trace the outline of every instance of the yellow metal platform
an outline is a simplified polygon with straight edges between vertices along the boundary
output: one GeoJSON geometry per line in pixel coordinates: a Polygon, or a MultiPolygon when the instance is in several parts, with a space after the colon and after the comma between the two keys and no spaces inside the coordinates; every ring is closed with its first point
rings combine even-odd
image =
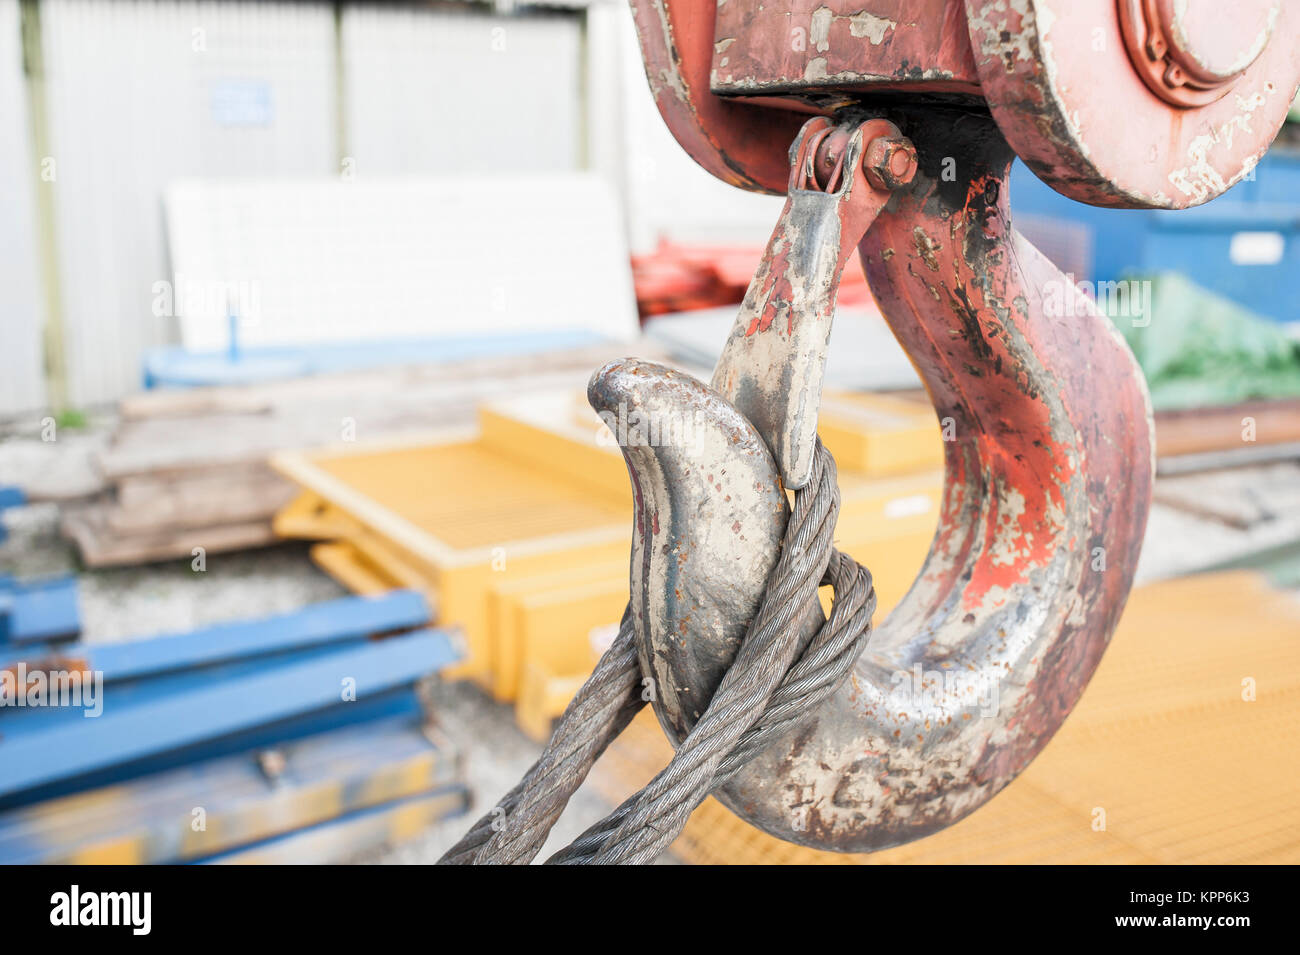
{"type": "MultiPolygon", "coordinates": [[[[1264,579],[1247,571],[1168,580],[1137,589],[1093,681],[1057,736],[1019,778],[986,805],[949,829],[911,844],[870,855],[844,855],[814,851],[776,840],[742,822],[713,799],[698,808],[671,851],[686,862],[729,864],[1054,863],[1300,863],[1300,629],[1300,597],[1272,589],[1264,579]]],[[[592,783],[616,804],[645,783],[666,763],[671,751],[652,715],[643,712],[597,764],[592,783]]]]}
{"type": "Polygon", "coordinates": [[[631,507],[626,495],[603,494],[522,461],[477,437],[374,448],[363,445],[317,453],[284,453],[273,459],[273,467],[302,486],[304,493],[276,517],[275,528],[281,535],[321,539],[312,555],[346,586],[366,593],[384,585],[415,587],[429,592],[439,623],[459,626],[467,637],[468,659],[448,673],[455,677],[470,677],[509,700],[496,685],[489,617],[489,595],[494,588],[543,573],[586,572],[591,566],[626,566],[631,507]]]}
{"type": "MultiPolygon", "coordinates": [[[[868,864],[903,862],[1300,862],[1300,739],[1294,729],[1300,712],[1300,602],[1244,572],[1167,581],[1136,590],[1104,662],[1075,712],[1043,754],[1008,789],[960,824],[916,843],[865,857],[820,853],[777,841],[744,824],[712,799],[698,809],[672,851],[694,862],[868,864]]],[[[441,622],[464,628],[470,655],[459,671],[515,705],[520,727],[542,740],[613,632],[626,600],[631,511],[625,469],[613,440],[577,395],[527,398],[482,409],[479,433],[379,448],[362,446],[277,457],[274,465],[304,490],[276,519],[280,534],[317,540],[312,557],[351,589],[364,594],[407,585],[429,592],[441,622]]],[[[931,409],[890,398],[831,395],[821,421],[823,438],[838,458],[843,502],[836,543],[872,569],[880,601],[877,620],[904,595],[928,549],[940,502],[942,442],[931,409]]],[[[669,758],[668,746],[650,714],[642,714],[599,763],[592,781],[616,802],[648,780],[669,758]]]]}
{"type": "MultiPolygon", "coordinates": [[[[318,540],[311,553],[319,565],[355,593],[407,587],[428,592],[440,624],[462,627],[469,655],[450,675],[475,679],[501,701],[514,701],[520,726],[541,740],[599,655],[599,636],[617,624],[627,600],[632,498],[625,467],[613,436],[578,393],[532,395],[481,407],[477,431],[378,447],[364,444],[277,455],[272,466],[302,487],[302,494],[276,516],[275,529],[283,536],[318,540]]],[[[891,604],[903,595],[928,549],[940,505],[942,444],[931,408],[887,396],[831,395],[822,416],[822,436],[838,459],[842,504],[836,544],[873,568],[881,599],[891,604]]]]}

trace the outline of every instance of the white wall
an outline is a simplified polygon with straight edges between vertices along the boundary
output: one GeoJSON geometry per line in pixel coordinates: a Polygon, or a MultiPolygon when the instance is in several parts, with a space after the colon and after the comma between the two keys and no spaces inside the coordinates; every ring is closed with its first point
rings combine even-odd
{"type": "Polygon", "coordinates": [[[676,142],[662,120],[649,91],[628,3],[616,3],[625,106],[623,126],[627,167],[627,193],[631,243],[635,251],[651,250],[661,237],[687,242],[766,244],[782,208],[784,199],[747,192],[720,181],[697,165],[676,142]]]}
{"type": "Polygon", "coordinates": [[[18,413],[40,409],[46,402],[42,371],[41,331],[43,319],[40,297],[40,282],[35,237],[35,189],[37,185],[22,67],[19,6],[17,0],[0,0],[0,184],[0,292],[0,411],[18,413]]]}
{"type": "Polygon", "coordinates": [[[342,50],[346,93],[346,152],[355,160],[357,176],[428,175],[432,173],[559,172],[581,168],[583,127],[581,113],[581,20],[575,15],[530,14],[508,19],[481,13],[368,5],[343,9],[342,50]]]}
{"type": "Polygon", "coordinates": [[[219,352],[229,346],[231,305],[238,316],[238,341],[246,347],[393,341],[584,330],[628,341],[637,335],[638,326],[625,239],[612,190],[595,174],[528,174],[385,178],[360,174],[349,180],[178,182],[168,189],[167,207],[173,262],[187,294],[180,320],[186,347],[219,352]]]}
{"type": "MultiPolygon", "coordinates": [[[[82,406],[108,402],[139,388],[140,356],[151,346],[176,340],[175,321],[152,313],[154,283],[170,279],[161,199],[167,184],[180,179],[338,176],[342,144],[359,175],[573,171],[582,167],[585,148],[580,86],[584,79],[581,17],[571,12],[503,18],[479,13],[369,5],[344,10],[341,41],[345,64],[341,131],[334,14],[331,4],[174,0],[41,0],[50,147],[55,162],[54,219],[70,402],[82,406]]],[[[44,402],[32,176],[16,0],[0,0],[0,175],[21,188],[2,190],[0,234],[7,278],[0,293],[0,413],[13,414],[44,402]]]]}
{"type": "Polygon", "coordinates": [[[71,403],[88,405],[112,400],[139,387],[140,359],[144,349],[172,337],[169,321],[151,314],[153,284],[167,278],[161,197],[165,183],[182,176],[317,176],[334,171],[333,17],[329,6],[311,3],[151,2],[140,0],[42,0],[42,20],[51,147],[56,162],[55,219],[71,403]]]}
{"type": "Polygon", "coordinates": [[[0,415],[26,410],[43,403],[39,276],[35,254],[34,189],[51,188],[71,401],[80,407],[111,401],[138,388],[143,350],[177,340],[175,320],[152,315],[153,283],[169,279],[161,196],[169,183],[180,179],[337,177],[342,146],[357,177],[595,170],[619,191],[633,249],[647,251],[659,240],[764,243],[780,210],[781,200],[749,194],[715,180],[692,162],[669,135],[649,95],[626,0],[593,0],[585,21],[575,12],[522,10],[519,16],[373,4],[345,8],[341,23],[342,101],[340,105],[333,7],[322,2],[272,3],[231,0],[41,0],[50,146],[57,178],[45,186],[35,177],[22,82],[17,0],[0,0],[0,176],[17,187],[0,190],[0,244],[6,275],[0,286],[0,415]]]}

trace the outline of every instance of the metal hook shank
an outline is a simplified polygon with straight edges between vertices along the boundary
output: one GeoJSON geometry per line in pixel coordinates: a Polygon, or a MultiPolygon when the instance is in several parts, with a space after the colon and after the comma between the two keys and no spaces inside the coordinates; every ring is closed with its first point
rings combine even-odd
{"type": "MultiPolygon", "coordinates": [[[[918,148],[922,169],[908,189],[895,194],[859,247],[874,294],[901,343],[915,362],[948,433],[944,503],[929,557],[910,591],[873,637],[849,682],[788,737],[772,745],[718,796],[738,815],[778,837],[826,850],[865,851],[896,845],[939,830],[978,808],[1014,778],[1046,744],[1072,709],[1101,658],[1130,589],[1146,521],[1153,469],[1151,412],[1143,380],[1126,345],[1072,283],[1010,227],[1006,183],[1012,153],[988,116],[937,111],[901,124],[918,148]]],[[[665,688],[657,704],[663,722],[687,729],[723,675],[746,619],[730,615],[755,605],[770,567],[739,552],[775,547],[785,516],[773,487],[778,473],[748,439],[734,455],[721,444],[710,444],[710,478],[725,477],[719,500],[673,499],[700,474],[691,455],[650,455],[625,449],[638,503],[638,524],[633,546],[633,599],[644,592],[643,665],[665,688]],[[737,525],[748,539],[717,565],[693,560],[662,579],[647,580],[645,569],[724,538],[737,525]],[[655,501],[677,500],[671,525],[650,525],[655,501]],[[741,490],[762,507],[750,518],[735,503],[741,490]]]]}
{"type": "Polygon", "coordinates": [[[803,488],[811,470],[823,376],[839,282],[857,244],[891,194],[887,188],[876,188],[867,180],[863,159],[871,140],[899,135],[896,127],[884,119],[871,119],[846,129],[838,183],[829,183],[830,191],[821,190],[812,174],[817,144],[837,129],[824,116],[808,120],[792,147],[789,196],[715,368],[711,384],[715,390],[733,403],[769,441],[787,488],[803,488]]]}

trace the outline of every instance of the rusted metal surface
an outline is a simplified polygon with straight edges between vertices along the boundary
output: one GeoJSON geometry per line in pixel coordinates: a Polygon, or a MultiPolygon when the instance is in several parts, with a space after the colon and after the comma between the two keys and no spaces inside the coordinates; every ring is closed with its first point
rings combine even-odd
{"type": "Polygon", "coordinates": [[[722,3],[717,10],[712,63],[712,90],[718,94],[769,95],[775,93],[871,90],[884,86],[916,92],[940,92],[979,95],[979,78],[971,52],[962,0],[792,0],[786,3],[722,3]]]}
{"type": "MultiPolygon", "coordinates": [[[[863,239],[861,254],[882,309],[920,370],[950,436],[943,512],[930,557],[912,590],[876,633],[849,683],[794,733],[758,757],[720,796],[739,815],[778,837],[821,848],[858,852],[898,844],[950,825],[992,797],[1039,752],[1069,713],[1101,657],[1129,590],[1146,521],[1152,474],[1152,430],[1145,388],[1131,355],[1114,330],[1060,272],[1013,232],[1008,218],[1005,182],[1012,154],[988,117],[930,114],[897,122],[917,145],[922,166],[912,185],[896,194],[863,239]],[[966,158],[956,179],[945,182],[941,158],[953,148],[966,158]],[[1043,302],[1062,294],[1069,314],[1051,317],[1043,302]]],[[[775,463],[738,436],[744,432],[724,402],[713,410],[729,423],[706,453],[627,451],[639,516],[633,556],[633,592],[645,594],[646,670],[677,700],[707,701],[726,669],[739,628],[709,602],[723,592],[731,609],[753,604],[765,583],[764,564],[740,561],[752,542],[777,538],[784,515],[775,508],[736,505],[777,482],[775,463]],[[718,549],[704,559],[699,541],[718,549]]],[[[668,417],[681,400],[656,383],[642,405],[668,417]]],[[[690,717],[680,704],[663,703],[666,723],[690,717]]],[[[693,390],[696,406],[711,401],[693,390]]]]}
{"type": "Polygon", "coordinates": [[[1154,94],[1174,105],[1188,108],[1207,104],[1225,96],[1235,81],[1254,63],[1272,39],[1282,0],[1243,0],[1232,5],[1232,16],[1222,16],[1222,4],[1191,4],[1183,0],[1118,0],[1118,14],[1125,46],[1135,70],[1154,94]]]}
{"type": "Polygon", "coordinates": [[[634,540],[630,578],[630,592],[642,672],[653,677],[656,711],[676,742],[705,710],[721,675],[729,666],[760,603],[763,586],[778,557],[789,510],[772,455],[759,433],[734,407],[696,379],[652,363],[630,359],[606,364],[594,374],[587,393],[595,411],[641,423],[620,446],[628,466],[634,498],[634,540]]]}
{"type": "Polygon", "coordinates": [[[923,168],[912,188],[883,212],[862,243],[862,260],[881,309],[923,377],[939,418],[948,429],[944,503],[932,551],[914,587],[875,635],[854,699],[846,700],[847,716],[866,716],[872,753],[863,764],[848,763],[834,794],[823,787],[829,811],[815,813],[833,842],[841,832],[865,849],[894,844],[948,825],[989,799],[1041,750],[1073,707],[1100,660],[1128,596],[1144,532],[1151,490],[1154,440],[1146,386],[1132,355],[1115,330],[1056,268],[1015,232],[1009,219],[1006,180],[1011,154],[992,122],[978,117],[934,114],[903,126],[921,151],[923,168]],[[919,668],[926,697],[931,674],[988,676],[997,690],[991,714],[945,686],[938,706],[905,709],[891,698],[884,677],[919,668]],[[882,825],[863,841],[853,837],[854,816],[840,806],[850,802],[869,806],[882,825]],[[942,156],[963,155],[955,182],[944,181],[942,156]],[[1044,307],[1060,293],[1068,304],[1062,311],[1044,307]]]}
{"type": "Polygon", "coordinates": [[[915,148],[904,136],[880,136],[870,142],[864,157],[864,168],[868,181],[877,189],[891,191],[910,182],[914,176],[918,165],[918,159],[915,148]]]}
{"type": "MultiPolygon", "coordinates": [[[[673,739],[690,729],[729,666],[746,620],[730,616],[756,606],[776,557],[754,558],[752,548],[778,545],[787,516],[778,486],[797,487],[816,412],[836,284],[854,234],[874,296],[925,382],[947,440],[944,503],[929,557],[911,590],[877,631],[848,683],[795,731],[771,746],[718,795],[741,817],[781,838],[819,848],[860,852],[899,844],[949,826],[993,797],[1046,745],[1075,704],[1104,653],[1130,590],[1149,509],[1155,447],[1149,402],[1141,373],[1118,333],[1070,280],[1014,231],[1008,214],[1007,175],[1015,153],[1059,191],[1093,204],[1176,208],[1205,202],[1248,173],[1282,121],[1300,79],[1300,6],[1248,0],[1240,20],[1218,34],[1206,0],[962,0],[982,103],[930,91],[904,107],[865,95],[889,89],[886,44],[843,33],[842,7],[831,7],[823,52],[879,70],[883,82],[845,93],[829,78],[790,89],[791,104],[834,110],[842,126],[814,119],[792,156],[798,180],[713,378],[713,389],[633,365],[613,371],[596,403],[617,397],[665,419],[693,407],[720,419],[703,448],[625,449],[638,507],[631,582],[644,670],[660,688],[655,707],[673,739]],[[868,115],[898,128],[871,127],[865,164],[834,159],[868,115]]],[[[694,77],[662,111],[678,140],[706,167],[744,168],[751,188],[775,189],[776,172],[756,155],[775,128],[744,141],[700,80],[701,31],[711,23],[700,0],[660,0],[650,6],[689,44],[644,50],[664,79],[694,77]]],[[[797,62],[776,45],[796,16],[827,16],[801,0],[756,9],[722,9],[717,34],[744,64],[753,102],[773,103],[797,62]]],[[[956,5],[882,2],[871,9],[944,11],[935,38],[950,35],[956,5]]]]}
{"type": "MultiPolygon", "coordinates": [[[[1065,195],[1099,206],[1181,208],[1209,201],[1249,173],[1270,144],[1295,95],[1300,73],[1300,4],[1284,3],[1272,19],[1266,14],[1273,0],[1244,0],[1240,7],[1204,0],[1185,0],[1173,6],[1196,12],[1170,24],[1198,25],[1183,43],[1188,52],[1207,47],[1205,37],[1217,28],[1228,47],[1210,46],[1206,61],[1228,65],[1206,67],[1229,77],[1217,90],[1218,98],[1199,106],[1178,106],[1153,93],[1132,62],[1123,37],[1119,9],[1129,0],[967,0],[970,34],[984,96],[1003,133],[1016,152],[1039,177],[1065,195]],[[1249,66],[1235,72],[1232,64],[1246,61],[1262,43],[1249,66]],[[1241,24],[1253,25],[1253,37],[1239,34],[1241,24]],[[1200,21],[1209,12],[1209,27],[1200,21]]],[[[1180,54],[1183,64],[1192,63],[1193,53],[1180,54]]]]}
{"type": "Polygon", "coordinates": [[[704,168],[727,183],[755,191],[785,194],[788,174],[787,150],[807,115],[728,101],[710,94],[709,79],[713,45],[714,0],[630,0],[651,93],[663,119],[681,146],[704,168]]]}
{"type": "Polygon", "coordinates": [[[768,437],[786,487],[796,489],[806,483],[812,460],[825,361],[840,278],[858,243],[891,193],[870,184],[863,159],[872,145],[877,146],[875,160],[885,169],[902,157],[895,179],[914,171],[914,151],[891,122],[879,119],[836,126],[826,118],[809,119],[792,148],[788,199],[713,374],[712,386],[768,437]],[[817,146],[834,140],[836,148],[820,151],[817,146]],[[825,191],[817,180],[819,173],[831,190],[825,191]]]}
{"type": "Polygon", "coordinates": [[[977,110],[985,103],[1018,155],[1052,188],[1082,202],[1116,207],[1181,208],[1208,201],[1250,173],[1278,130],[1300,82],[1300,5],[1273,0],[1242,0],[1239,9],[1207,0],[882,0],[869,6],[796,0],[750,5],[701,0],[632,0],[651,89],[665,121],[679,142],[704,168],[733,185],[764,192],[784,192],[784,152],[805,112],[830,112],[888,95],[957,100],[977,110]],[[1134,31],[1163,38],[1152,53],[1134,31]],[[897,23],[892,31],[869,16],[897,23]],[[809,44],[790,31],[807,29],[809,44]]]}

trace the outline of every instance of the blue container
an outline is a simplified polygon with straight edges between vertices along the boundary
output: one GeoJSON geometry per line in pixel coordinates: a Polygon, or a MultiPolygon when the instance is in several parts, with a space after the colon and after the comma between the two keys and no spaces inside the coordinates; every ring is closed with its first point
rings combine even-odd
{"type": "MultiPolygon", "coordinates": [[[[1255,170],[1253,180],[1244,181],[1203,206],[1179,211],[1120,210],[1092,207],[1061,196],[1039,180],[1017,160],[1012,170],[1010,196],[1013,213],[1032,221],[1053,220],[1086,230],[1090,274],[1076,274],[1076,280],[1115,281],[1132,271],[1147,274],[1170,270],[1182,272],[1200,285],[1233,300],[1262,316],[1281,322],[1300,322],[1300,153],[1275,150],[1267,154],[1255,170]]],[[[1026,236],[1037,243],[1041,240],[1027,227],[1026,236]]]]}

